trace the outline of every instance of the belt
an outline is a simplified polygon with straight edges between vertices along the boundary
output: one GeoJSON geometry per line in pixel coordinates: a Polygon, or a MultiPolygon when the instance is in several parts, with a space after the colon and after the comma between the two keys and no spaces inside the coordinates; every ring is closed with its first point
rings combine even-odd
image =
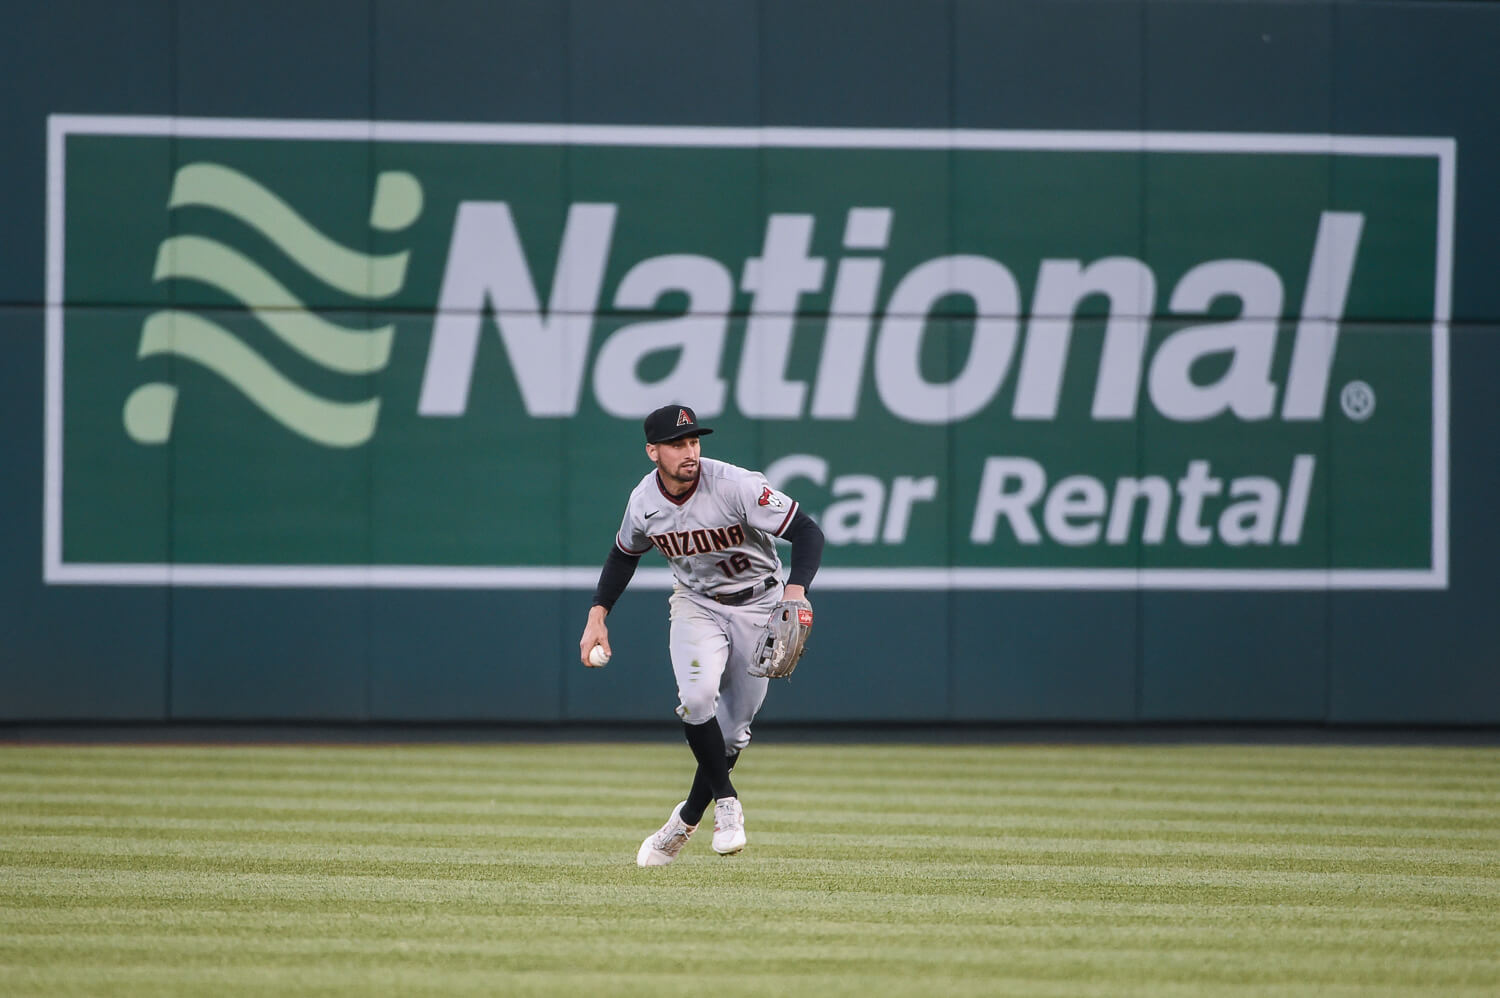
{"type": "Polygon", "coordinates": [[[731,605],[741,605],[770,590],[779,584],[779,580],[773,576],[767,578],[744,589],[733,592],[720,594],[709,594],[710,598],[722,604],[731,605]]]}

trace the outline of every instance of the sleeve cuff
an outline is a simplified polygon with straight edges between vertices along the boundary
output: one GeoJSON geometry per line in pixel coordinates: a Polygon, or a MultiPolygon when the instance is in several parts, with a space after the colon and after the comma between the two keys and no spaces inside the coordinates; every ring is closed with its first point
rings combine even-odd
{"type": "Polygon", "coordinates": [[[653,545],[649,545],[639,550],[633,550],[625,546],[617,537],[615,540],[616,547],[624,554],[631,557],[639,557],[652,550],[653,545]]]}
{"type": "Polygon", "coordinates": [[[790,508],[780,526],[774,532],[775,536],[781,537],[789,524],[792,522],[799,508],[798,502],[794,500],[790,508]]]}

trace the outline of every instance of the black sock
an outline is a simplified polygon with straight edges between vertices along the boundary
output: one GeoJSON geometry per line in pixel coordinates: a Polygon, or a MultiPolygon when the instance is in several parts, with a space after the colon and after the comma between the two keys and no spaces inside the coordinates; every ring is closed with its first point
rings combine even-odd
{"type": "Polygon", "coordinates": [[[721,729],[715,719],[701,724],[684,724],[685,737],[695,757],[707,780],[709,789],[715,799],[736,795],[729,777],[728,759],[721,729]]]}
{"type": "Polygon", "coordinates": [[[701,820],[704,812],[714,798],[703,768],[700,764],[696,769],[692,786],[680,813],[681,820],[690,825],[697,825],[701,820]]]}
{"type": "Polygon", "coordinates": [[[729,776],[729,771],[739,754],[726,755],[722,732],[715,719],[698,725],[684,723],[685,737],[698,763],[692,787],[679,815],[686,824],[697,825],[709,803],[715,799],[737,795],[729,776]]]}
{"type": "MultiPolygon", "coordinates": [[[[708,778],[703,767],[699,765],[696,770],[694,780],[687,799],[682,808],[679,816],[687,825],[697,825],[701,820],[704,812],[714,799],[708,778]]],[[[737,751],[726,756],[727,768],[732,771],[740,754],[737,751]]]]}

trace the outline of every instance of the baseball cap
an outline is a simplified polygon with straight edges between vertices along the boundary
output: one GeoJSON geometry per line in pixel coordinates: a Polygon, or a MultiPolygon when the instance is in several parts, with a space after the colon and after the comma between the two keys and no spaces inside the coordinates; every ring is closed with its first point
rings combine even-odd
{"type": "Polygon", "coordinates": [[[693,435],[704,435],[714,432],[710,429],[700,426],[692,408],[678,404],[669,404],[653,411],[645,418],[644,425],[646,443],[657,444],[693,435]]]}

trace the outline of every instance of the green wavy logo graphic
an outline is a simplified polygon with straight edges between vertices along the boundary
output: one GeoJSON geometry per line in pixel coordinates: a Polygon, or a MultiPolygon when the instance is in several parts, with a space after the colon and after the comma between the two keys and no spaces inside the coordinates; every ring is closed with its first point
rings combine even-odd
{"type": "MultiPolygon", "coordinates": [[[[235,249],[216,240],[192,235],[175,235],[160,243],[153,280],[189,280],[214,287],[245,305],[249,312],[279,339],[311,362],[339,374],[360,375],[382,371],[389,361],[394,331],[392,324],[365,330],[345,327],[317,315],[265,269],[235,249]]],[[[293,382],[256,351],[218,323],[193,312],[173,308],[152,313],[143,324],[138,357],[166,355],[188,359],[214,372],[288,429],[322,446],[347,448],[364,444],[374,433],[380,406],[378,397],[345,403],[319,396],[293,382]]],[[[199,162],[181,166],[175,177],[167,208],[204,207],[224,213],[255,229],[308,274],[341,293],[371,302],[390,298],[402,290],[410,251],[376,256],[345,247],[316,229],[281,198],[245,174],[217,163],[199,162]]],[[[124,403],[123,424],[131,438],[142,444],[161,444],[170,440],[179,388],[156,381],[137,388],[124,403]]],[[[403,232],[420,216],[424,196],[418,180],[406,172],[386,171],[376,181],[368,224],[383,232],[403,232]]]]}

